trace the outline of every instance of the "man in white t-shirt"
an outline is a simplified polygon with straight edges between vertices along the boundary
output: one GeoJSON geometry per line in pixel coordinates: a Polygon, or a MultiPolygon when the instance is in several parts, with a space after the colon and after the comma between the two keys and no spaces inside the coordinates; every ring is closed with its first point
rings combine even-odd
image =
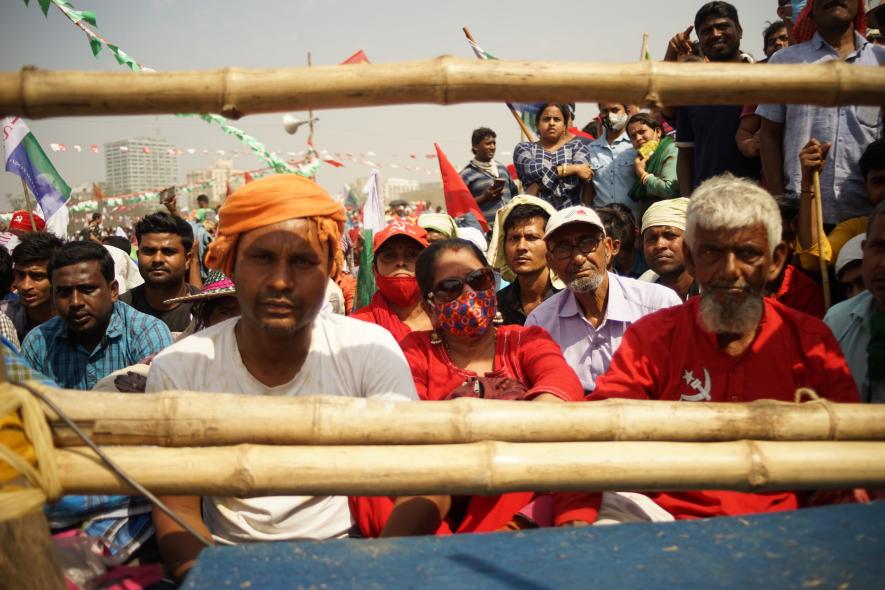
{"type": "MultiPolygon", "coordinates": [[[[147,380],[148,393],[171,389],[263,395],[335,395],[406,400],[417,399],[411,374],[399,347],[387,331],[375,325],[322,311],[327,283],[343,259],[338,245],[345,212],[318,184],[294,175],[279,175],[249,183],[231,195],[221,209],[218,233],[207,254],[207,265],[233,277],[242,316],[228,320],[183,339],[156,356],[147,380]]],[[[249,498],[175,496],[165,500],[198,531],[220,543],[340,538],[347,535],[352,523],[345,497],[274,496],[249,498]]],[[[180,580],[194,563],[201,545],[168,517],[155,509],[154,516],[161,553],[171,573],[180,580]]]]}

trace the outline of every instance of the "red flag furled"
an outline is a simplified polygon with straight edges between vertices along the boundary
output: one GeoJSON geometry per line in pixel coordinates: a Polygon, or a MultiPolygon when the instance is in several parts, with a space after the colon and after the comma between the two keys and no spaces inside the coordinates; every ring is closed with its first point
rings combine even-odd
{"type": "Polygon", "coordinates": [[[371,63],[366,55],[363,50],[359,50],[351,56],[342,62],[341,65],[349,65],[365,63],[371,63]]]}
{"type": "Polygon", "coordinates": [[[485,231],[489,232],[489,227],[481,210],[457,170],[453,167],[440,147],[435,143],[443,185],[447,212],[453,218],[459,217],[471,211],[485,231]]]}

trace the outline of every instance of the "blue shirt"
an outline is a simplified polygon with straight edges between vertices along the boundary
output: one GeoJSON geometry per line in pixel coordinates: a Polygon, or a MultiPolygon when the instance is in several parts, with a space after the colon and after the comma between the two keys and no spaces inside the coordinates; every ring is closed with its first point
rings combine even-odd
{"type": "Polygon", "coordinates": [[[65,323],[57,316],[33,329],[23,342],[23,355],[33,368],[51,378],[63,388],[89,390],[102,378],[115,371],[133,365],[143,358],[157,353],[172,343],[171,332],[161,320],[137,311],[124,303],[117,301],[114,305],[105,336],[92,352],[87,350],[72,338],[65,323]]]}
{"type": "MultiPolygon", "coordinates": [[[[772,121],[784,124],[783,148],[785,189],[788,194],[795,196],[800,192],[801,172],[799,153],[811,137],[831,145],[820,179],[824,222],[828,224],[836,224],[848,218],[869,215],[870,207],[859,166],[860,157],[867,146],[880,136],[880,106],[853,106],[826,107],[810,105],[794,105],[760,104],[756,111],[758,115],[772,121]]],[[[840,59],[838,52],[816,32],[810,41],[785,48],[775,53],[769,60],[770,64],[821,63],[840,59]]],[[[855,32],[856,50],[845,58],[846,63],[864,66],[877,66],[885,64],[885,48],[870,43],[855,32]]]]}
{"type": "Polygon", "coordinates": [[[868,377],[868,357],[867,349],[870,338],[870,319],[874,311],[874,301],[872,293],[865,291],[830,308],[823,320],[831,329],[838,342],[858,388],[863,402],[885,403],[885,380],[871,383],[868,377]]]}
{"type": "Polygon", "coordinates": [[[592,180],[595,191],[593,202],[594,209],[614,203],[620,203],[630,208],[636,221],[641,220],[640,203],[630,198],[628,194],[636,179],[634,163],[638,155],[625,131],[610,145],[604,134],[589,144],[590,158],[590,164],[593,170],[592,180]]]}
{"type": "Polygon", "coordinates": [[[605,317],[595,329],[586,318],[580,305],[571,290],[563,290],[541,303],[527,318],[525,326],[539,326],[545,329],[560,346],[564,357],[577,374],[585,391],[590,392],[594,390],[596,381],[608,368],[612,358],[629,326],[644,316],[659,310],[682,304],[676,292],[666,287],[608,273],[608,299],[605,317]]]}

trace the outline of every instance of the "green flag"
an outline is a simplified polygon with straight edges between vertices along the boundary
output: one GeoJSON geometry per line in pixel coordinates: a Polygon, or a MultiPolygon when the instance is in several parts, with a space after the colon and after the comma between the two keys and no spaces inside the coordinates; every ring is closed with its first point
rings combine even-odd
{"type": "Polygon", "coordinates": [[[353,310],[359,309],[369,304],[372,297],[377,289],[373,271],[373,253],[372,249],[373,241],[373,230],[363,230],[361,234],[363,238],[363,247],[360,255],[356,294],[353,310]]]}

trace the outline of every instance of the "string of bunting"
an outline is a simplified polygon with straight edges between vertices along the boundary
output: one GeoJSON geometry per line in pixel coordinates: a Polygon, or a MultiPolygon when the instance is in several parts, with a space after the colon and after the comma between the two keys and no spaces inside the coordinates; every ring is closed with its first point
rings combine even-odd
{"type": "MultiPolygon", "coordinates": [[[[97,27],[97,18],[95,12],[77,10],[69,0],[37,0],[43,13],[47,18],[50,5],[54,5],[76,26],[87,35],[93,55],[97,58],[103,47],[107,47],[119,64],[125,66],[134,72],[153,72],[156,71],[139,63],[119,47],[98,34],[90,27],[97,27]]],[[[319,168],[319,161],[313,166],[294,168],[268,150],[266,146],[242,130],[230,124],[224,117],[214,114],[180,114],[179,117],[198,117],[210,124],[216,124],[227,134],[236,138],[245,145],[258,157],[264,161],[277,173],[290,173],[308,177],[314,176],[319,168]]],[[[28,7],[30,0],[23,0],[28,7]]]]}

